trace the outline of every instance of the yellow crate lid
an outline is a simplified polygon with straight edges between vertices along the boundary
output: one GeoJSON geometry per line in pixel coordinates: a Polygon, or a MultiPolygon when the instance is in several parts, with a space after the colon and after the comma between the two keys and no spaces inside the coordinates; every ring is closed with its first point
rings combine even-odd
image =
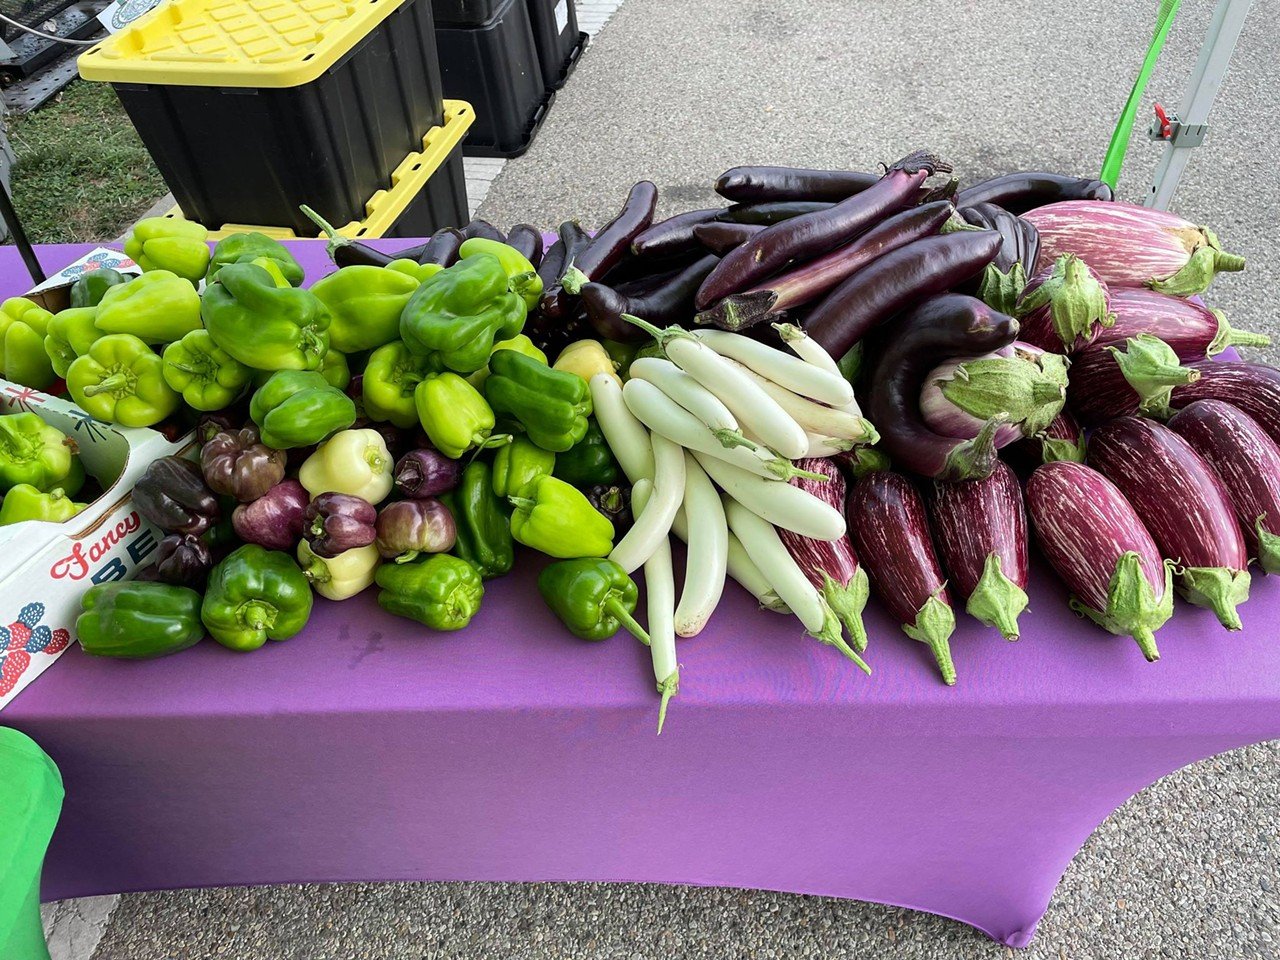
{"type": "MultiPolygon", "coordinates": [[[[378,190],[366,204],[366,215],[363,220],[353,221],[337,228],[338,234],[353,239],[379,238],[385,235],[426,185],[430,178],[449,157],[474,122],[475,114],[470,104],[464,101],[443,100],[444,125],[431,128],[424,138],[422,151],[409,154],[392,173],[390,189],[378,190]]],[[[291,228],[259,225],[225,224],[217,229],[210,228],[209,239],[219,240],[233,233],[255,231],[277,239],[299,239],[291,228]]],[[[181,210],[175,206],[165,216],[182,217],[181,210]]]]}
{"type": "Polygon", "coordinates": [[[125,29],[109,37],[78,57],[79,75],[86,80],[192,86],[282,88],[299,86],[315,80],[407,0],[169,0],[125,29]]]}

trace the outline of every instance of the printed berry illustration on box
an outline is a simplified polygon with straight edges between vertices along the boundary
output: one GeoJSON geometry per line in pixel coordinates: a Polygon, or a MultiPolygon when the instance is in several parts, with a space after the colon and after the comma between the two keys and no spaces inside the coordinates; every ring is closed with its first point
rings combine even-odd
{"type": "Polygon", "coordinates": [[[14,689],[27,671],[35,657],[44,656],[55,657],[67,647],[70,641],[70,632],[64,627],[53,628],[49,625],[41,622],[45,616],[45,605],[38,602],[30,602],[23,605],[17,615],[17,619],[5,626],[0,626],[0,697],[7,695],[14,689]]]}

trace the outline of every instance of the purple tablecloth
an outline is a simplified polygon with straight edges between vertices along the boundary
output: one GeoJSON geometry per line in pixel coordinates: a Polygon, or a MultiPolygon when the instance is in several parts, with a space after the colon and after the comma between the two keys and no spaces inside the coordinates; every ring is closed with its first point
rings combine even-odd
{"type": "MultiPolygon", "coordinates": [[[[370,593],[339,605],[319,600],[310,627],[293,640],[242,656],[206,642],[179,656],[148,663],[93,661],[74,647],[0,716],[44,746],[62,769],[68,796],[45,870],[45,898],[188,886],[336,880],[610,880],[742,886],[848,897],[919,908],[959,919],[1010,945],[1026,945],[1067,863],[1097,824],[1140,788],[1187,763],[1238,746],[1280,736],[1280,586],[1256,573],[1242,633],[1226,634],[1209,613],[1183,605],[1158,638],[1163,660],[1148,665],[1133,643],[1079,622],[1067,609],[1065,591],[1038,569],[1020,643],[1009,644],[964,618],[952,641],[960,683],[951,689],[938,682],[926,648],[907,639],[873,600],[867,619],[872,678],[803,634],[793,620],[758,611],[744,592],[732,586],[707,631],[679,646],[682,684],[661,738],[654,736],[657,705],[645,650],[624,634],[596,646],[571,639],[544,608],[533,585],[538,561],[526,555],[513,576],[489,584],[483,609],[466,632],[442,636],[380,612],[370,593]]],[[[5,295],[21,288],[21,267],[6,249],[1,274],[5,295]]],[[[79,249],[51,248],[49,266],[69,260],[79,249]]],[[[322,248],[311,243],[299,258],[314,269],[322,248]]]]}

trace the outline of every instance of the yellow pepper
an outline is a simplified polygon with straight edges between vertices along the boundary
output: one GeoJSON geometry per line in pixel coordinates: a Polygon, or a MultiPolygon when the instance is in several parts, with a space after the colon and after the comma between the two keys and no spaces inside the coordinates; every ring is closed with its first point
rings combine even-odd
{"type": "Polygon", "coordinates": [[[381,559],[377,546],[373,544],[346,550],[332,558],[322,558],[315,554],[304,538],[298,545],[297,556],[300,567],[315,591],[327,599],[338,601],[354,596],[373,584],[381,559]]]}
{"type": "Polygon", "coordinates": [[[614,378],[621,386],[622,381],[618,374],[613,360],[602,343],[597,340],[580,340],[569,344],[562,350],[552,369],[573,373],[588,381],[595,375],[603,372],[614,378]]]}

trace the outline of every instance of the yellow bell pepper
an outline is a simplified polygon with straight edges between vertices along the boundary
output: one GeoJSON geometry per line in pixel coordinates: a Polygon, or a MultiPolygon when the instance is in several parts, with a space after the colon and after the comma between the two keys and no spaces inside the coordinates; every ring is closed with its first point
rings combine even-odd
{"type": "Polygon", "coordinates": [[[372,429],[348,429],[339,432],[323,443],[305,460],[299,471],[299,481],[313,498],[324,492],[338,492],[360,497],[376,505],[388,496],[393,486],[392,472],[394,461],[380,433],[372,429]]]}
{"type": "Polygon", "coordinates": [[[602,343],[597,340],[580,340],[569,344],[562,350],[552,369],[573,373],[589,382],[595,374],[604,373],[612,377],[621,385],[622,382],[616,371],[616,365],[602,343]]]}
{"type": "Polygon", "coordinates": [[[347,550],[332,558],[322,558],[314,553],[306,539],[302,539],[297,547],[297,557],[300,567],[317,594],[331,600],[340,601],[354,596],[373,584],[381,559],[377,546],[372,544],[347,550]]]}

